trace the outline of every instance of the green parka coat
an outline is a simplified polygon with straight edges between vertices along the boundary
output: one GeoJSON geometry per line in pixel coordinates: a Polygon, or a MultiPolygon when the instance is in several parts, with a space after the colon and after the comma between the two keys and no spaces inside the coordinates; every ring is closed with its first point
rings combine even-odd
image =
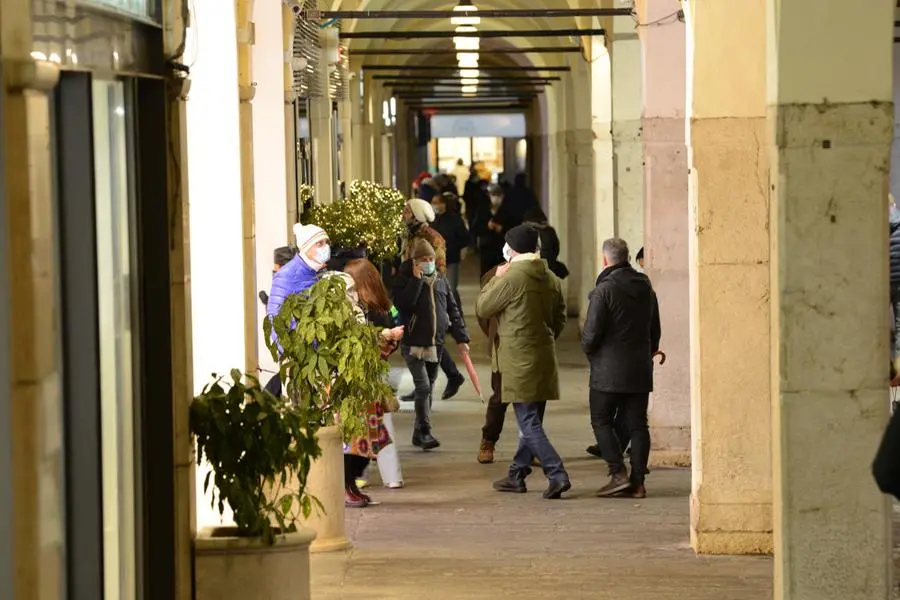
{"type": "Polygon", "coordinates": [[[476,314],[479,319],[499,318],[499,344],[497,355],[502,381],[502,397],[509,402],[536,402],[560,399],[560,395],[556,348],[556,340],[563,331],[566,321],[566,308],[559,279],[549,269],[546,262],[533,253],[516,256],[506,273],[492,279],[482,288],[476,303],[476,314]]]}

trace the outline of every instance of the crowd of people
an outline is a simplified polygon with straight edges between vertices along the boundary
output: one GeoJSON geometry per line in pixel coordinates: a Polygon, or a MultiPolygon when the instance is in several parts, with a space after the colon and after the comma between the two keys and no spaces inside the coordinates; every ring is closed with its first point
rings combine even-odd
{"type": "MultiPolygon", "coordinates": [[[[368,434],[345,445],[345,502],[348,507],[361,508],[374,503],[365,490],[367,468],[374,458],[386,487],[404,487],[391,413],[401,409],[415,414],[411,445],[429,452],[441,447],[430,420],[435,383],[440,369],[448,377],[442,398],[454,398],[466,380],[446,347],[453,343],[468,364],[470,335],[459,294],[460,264],[469,250],[478,253],[482,285],[475,307],[477,322],[488,340],[491,362],[491,388],[477,461],[491,464],[510,403],[519,429],[518,447],[506,476],[492,485],[499,492],[523,493],[532,468],[541,468],[549,483],[542,496],[556,500],[572,487],[562,460],[543,427],[547,402],[561,399],[556,350],[557,339],[566,327],[567,311],[561,281],[569,275],[566,265],[559,260],[560,240],[521,174],[510,187],[491,182],[482,165],[467,169],[460,162],[453,174],[421,175],[414,183],[415,196],[406,202],[402,215],[406,230],[388,278],[363,256],[333,256],[328,234],[316,225],[295,225],[296,246],[275,249],[271,292],[259,294],[269,317],[275,316],[288,295],[302,293],[324,276],[342,278],[358,318],[380,329],[383,360],[399,351],[413,380],[413,390],[394,403],[372,402],[368,434]]],[[[657,301],[648,277],[631,266],[628,245],[616,237],[603,243],[603,268],[592,292],[580,343],[590,365],[590,416],[596,443],[587,451],[607,460],[610,481],[597,493],[601,496],[644,497],[650,442],[646,411],[653,378],[653,357],[659,355],[660,329],[657,301]],[[625,449],[630,445],[630,474],[625,465],[625,449]]],[[[274,395],[283,392],[277,375],[265,386],[274,395]]]]}

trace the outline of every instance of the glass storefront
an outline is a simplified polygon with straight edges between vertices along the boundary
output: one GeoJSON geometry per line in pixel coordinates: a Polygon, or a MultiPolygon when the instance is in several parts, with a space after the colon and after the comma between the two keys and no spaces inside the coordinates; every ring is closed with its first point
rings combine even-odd
{"type": "Polygon", "coordinates": [[[125,93],[123,81],[93,80],[92,85],[92,105],[94,147],[97,290],[99,322],[101,442],[104,558],[104,595],[107,600],[131,600],[136,594],[135,533],[135,418],[132,367],[132,320],[133,316],[131,264],[131,192],[129,183],[125,93]]]}

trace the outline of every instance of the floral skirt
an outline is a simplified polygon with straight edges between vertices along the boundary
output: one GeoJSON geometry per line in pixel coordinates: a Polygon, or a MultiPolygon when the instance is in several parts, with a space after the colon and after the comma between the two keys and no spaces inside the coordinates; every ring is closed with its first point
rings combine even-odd
{"type": "Polygon", "coordinates": [[[384,421],[384,410],[381,402],[374,402],[367,416],[367,434],[353,439],[350,443],[344,445],[344,453],[370,458],[373,458],[384,448],[393,442],[384,421]]]}

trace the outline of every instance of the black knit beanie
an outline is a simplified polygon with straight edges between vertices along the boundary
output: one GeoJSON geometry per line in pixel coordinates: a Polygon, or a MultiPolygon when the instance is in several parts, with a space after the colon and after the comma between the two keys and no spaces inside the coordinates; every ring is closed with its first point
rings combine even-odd
{"type": "Polygon", "coordinates": [[[512,250],[520,254],[529,253],[533,253],[537,251],[539,236],[538,232],[531,224],[523,224],[513,228],[506,233],[505,240],[512,250]]]}

